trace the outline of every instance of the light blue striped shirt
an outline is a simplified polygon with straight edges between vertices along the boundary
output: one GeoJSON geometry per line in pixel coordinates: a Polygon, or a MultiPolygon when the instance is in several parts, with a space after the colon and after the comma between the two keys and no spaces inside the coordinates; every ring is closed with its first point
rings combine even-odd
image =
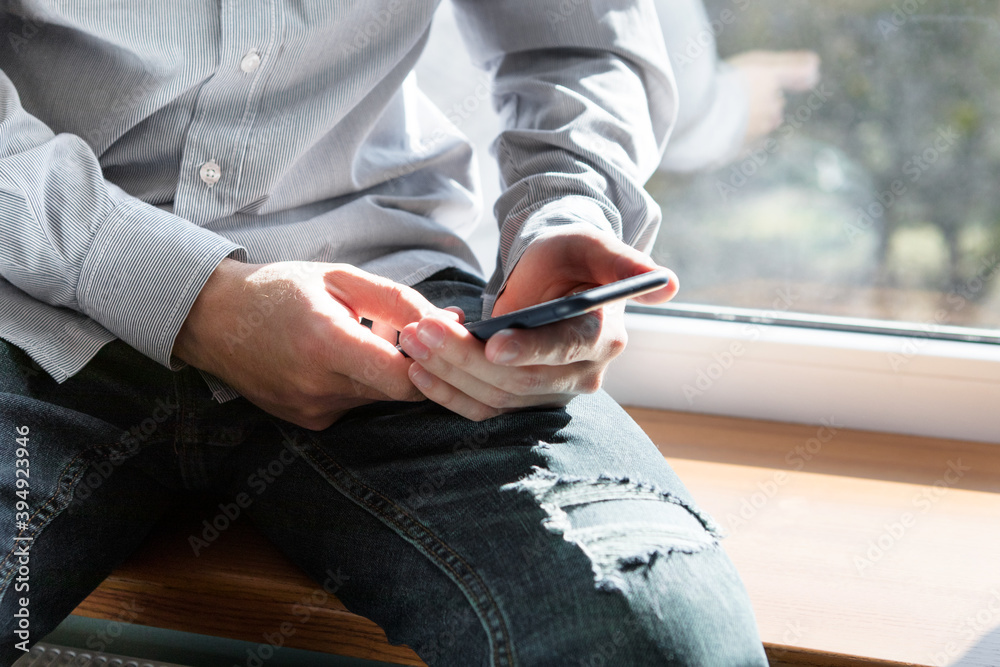
{"type": "MultiPolygon", "coordinates": [[[[107,343],[117,337],[163,365],[181,367],[171,353],[175,337],[205,281],[225,256],[256,263],[298,259],[347,263],[410,285],[446,267],[480,270],[464,239],[476,224],[480,209],[471,145],[417,87],[411,71],[426,41],[438,0],[256,0],[91,3],[74,0],[0,0],[0,337],[22,348],[60,383],[77,372],[107,343]]],[[[493,146],[505,188],[494,209],[501,230],[497,269],[486,291],[486,313],[526,245],[548,226],[583,220],[647,250],[659,226],[659,209],[641,187],[659,161],[676,113],[676,93],[654,8],[649,0],[455,0],[455,12],[474,62],[492,73],[494,101],[507,126],[493,146]]]]}

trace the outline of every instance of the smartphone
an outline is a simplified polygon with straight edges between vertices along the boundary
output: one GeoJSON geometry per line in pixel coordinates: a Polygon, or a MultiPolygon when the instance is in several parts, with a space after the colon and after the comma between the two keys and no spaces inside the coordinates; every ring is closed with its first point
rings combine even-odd
{"type": "Polygon", "coordinates": [[[477,338],[484,340],[504,329],[513,328],[533,328],[571,318],[591,311],[617,300],[634,297],[665,287],[670,282],[670,272],[663,270],[656,270],[597,287],[489,319],[465,324],[466,328],[477,338]]]}

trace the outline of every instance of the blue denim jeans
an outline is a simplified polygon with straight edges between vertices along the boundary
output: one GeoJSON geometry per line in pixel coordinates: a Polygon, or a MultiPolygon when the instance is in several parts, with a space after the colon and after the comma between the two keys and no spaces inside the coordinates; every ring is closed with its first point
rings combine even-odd
{"type": "MultiPolygon", "coordinates": [[[[188,495],[212,495],[203,530],[188,540],[194,553],[207,549],[236,512],[246,516],[292,560],[317,580],[317,602],[333,593],[352,611],[377,621],[393,643],[406,643],[431,665],[767,665],[747,596],[709,518],[697,510],[686,489],[638,426],[604,393],[577,397],[564,409],[532,409],[474,424],[430,402],[373,404],[352,410],[324,432],[309,432],[271,417],[243,399],[218,405],[195,370],[170,372],[121,343],[110,344],[78,375],[59,386],[16,348],[0,340],[0,549],[0,664],[9,665],[30,645],[50,631],[142,541],[153,525],[188,495]]],[[[478,316],[481,281],[449,271],[417,286],[435,304],[462,306],[472,319],[478,316]]],[[[288,618],[275,633],[305,622],[306,613],[288,618]]]]}

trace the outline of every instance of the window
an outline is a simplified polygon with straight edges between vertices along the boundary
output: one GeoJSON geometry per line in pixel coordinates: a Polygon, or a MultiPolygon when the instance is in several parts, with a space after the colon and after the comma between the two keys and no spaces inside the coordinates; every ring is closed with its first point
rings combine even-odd
{"type": "MultiPolygon", "coordinates": [[[[706,0],[708,26],[700,25],[693,39],[708,30],[724,56],[752,48],[817,50],[823,59],[823,100],[806,93],[788,96],[786,123],[756,150],[712,172],[682,175],[660,171],[647,185],[666,213],[653,257],[680,273],[683,292],[668,308],[629,308],[629,348],[609,374],[605,388],[624,404],[813,423],[829,421],[848,427],[1000,442],[1000,421],[992,416],[1000,404],[1000,303],[1000,187],[1000,137],[995,132],[1000,111],[1000,29],[995,4],[957,1],[942,5],[934,0],[822,3],[799,0],[706,0]]],[[[487,271],[492,270],[497,237],[488,212],[499,191],[496,166],[486,149],[500,127],[483,86],[484,75],[455,54],[461,42],[448,3],[443,4],[417,72],[421,87],[478,146],[487,218],[471,241],[487,271]]]]}
{"type": "Polygon", "coordinates": [[[670,46],[678,78],[686,75],[692,56],[698,56],[712,34],[723,57],[753,49],[812,49],[822,57],[822,82],[810,91],[789,94],[781,127],[733,161],[711,172],[691,175],[659,171],[646,187],[663,206],[665,221],[653,256],[682,275],[684,289],[676,302],[910,322],[914,334],[973,337],[999,343],[1000,293],[996,276],[1000,262],[1000,105],[996,104],[1000,90],[1000,26],[995,3],[930,1],[817,3],[804,0],[705,0],[709,25],[693,26],[686,38],[670,46]],[[952,326],[979,328],[979,332],[953,332],[952,326]]]}

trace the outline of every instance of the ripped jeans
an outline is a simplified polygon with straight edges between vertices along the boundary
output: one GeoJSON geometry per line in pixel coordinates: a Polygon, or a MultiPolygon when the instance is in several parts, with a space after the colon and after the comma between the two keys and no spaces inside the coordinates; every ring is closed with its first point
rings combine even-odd
{"type": "MultiPolygon", "coordinates": [[[[709,518],[698,511],[678,478],[637,425],[604,393],[576,398],[564,409],[530,409],[474,424],[432,403],[378,403],[352,410],[325,432],[308,432],[271,417],[242,399],[218,405],[195,370],[168,371],[119,342],[110,344],[78,375],[59,386],[16,348],[0,340],[0,544],[6,557],[0,565],[0,665],[9,665],[20,655],[17,614],[29,596],[30,645],[50,631],[141,542],[152,526],[182,498],[195,492],[212,495],[206,526],[237,507],[293,561],[354,612],[377,621],[392,642],[409,644],[429,665],[489,665],[767,665],[747,596],[709,518]],[[30,492],[21,506],[15,477],[16,427],[29,430],[30,492]],[[19,548],[29,553],[30,595],[18,591],[19,548]]],[[[417,286],[437,305],[460,305],[474,319],[483,283],[450,270],[417,286]]],[[[211,531],[188,539],[194,553],[213,548],[211,531]]],[[[290,616],[286,621],[294,628],[305,620],[290,616]]]]}

